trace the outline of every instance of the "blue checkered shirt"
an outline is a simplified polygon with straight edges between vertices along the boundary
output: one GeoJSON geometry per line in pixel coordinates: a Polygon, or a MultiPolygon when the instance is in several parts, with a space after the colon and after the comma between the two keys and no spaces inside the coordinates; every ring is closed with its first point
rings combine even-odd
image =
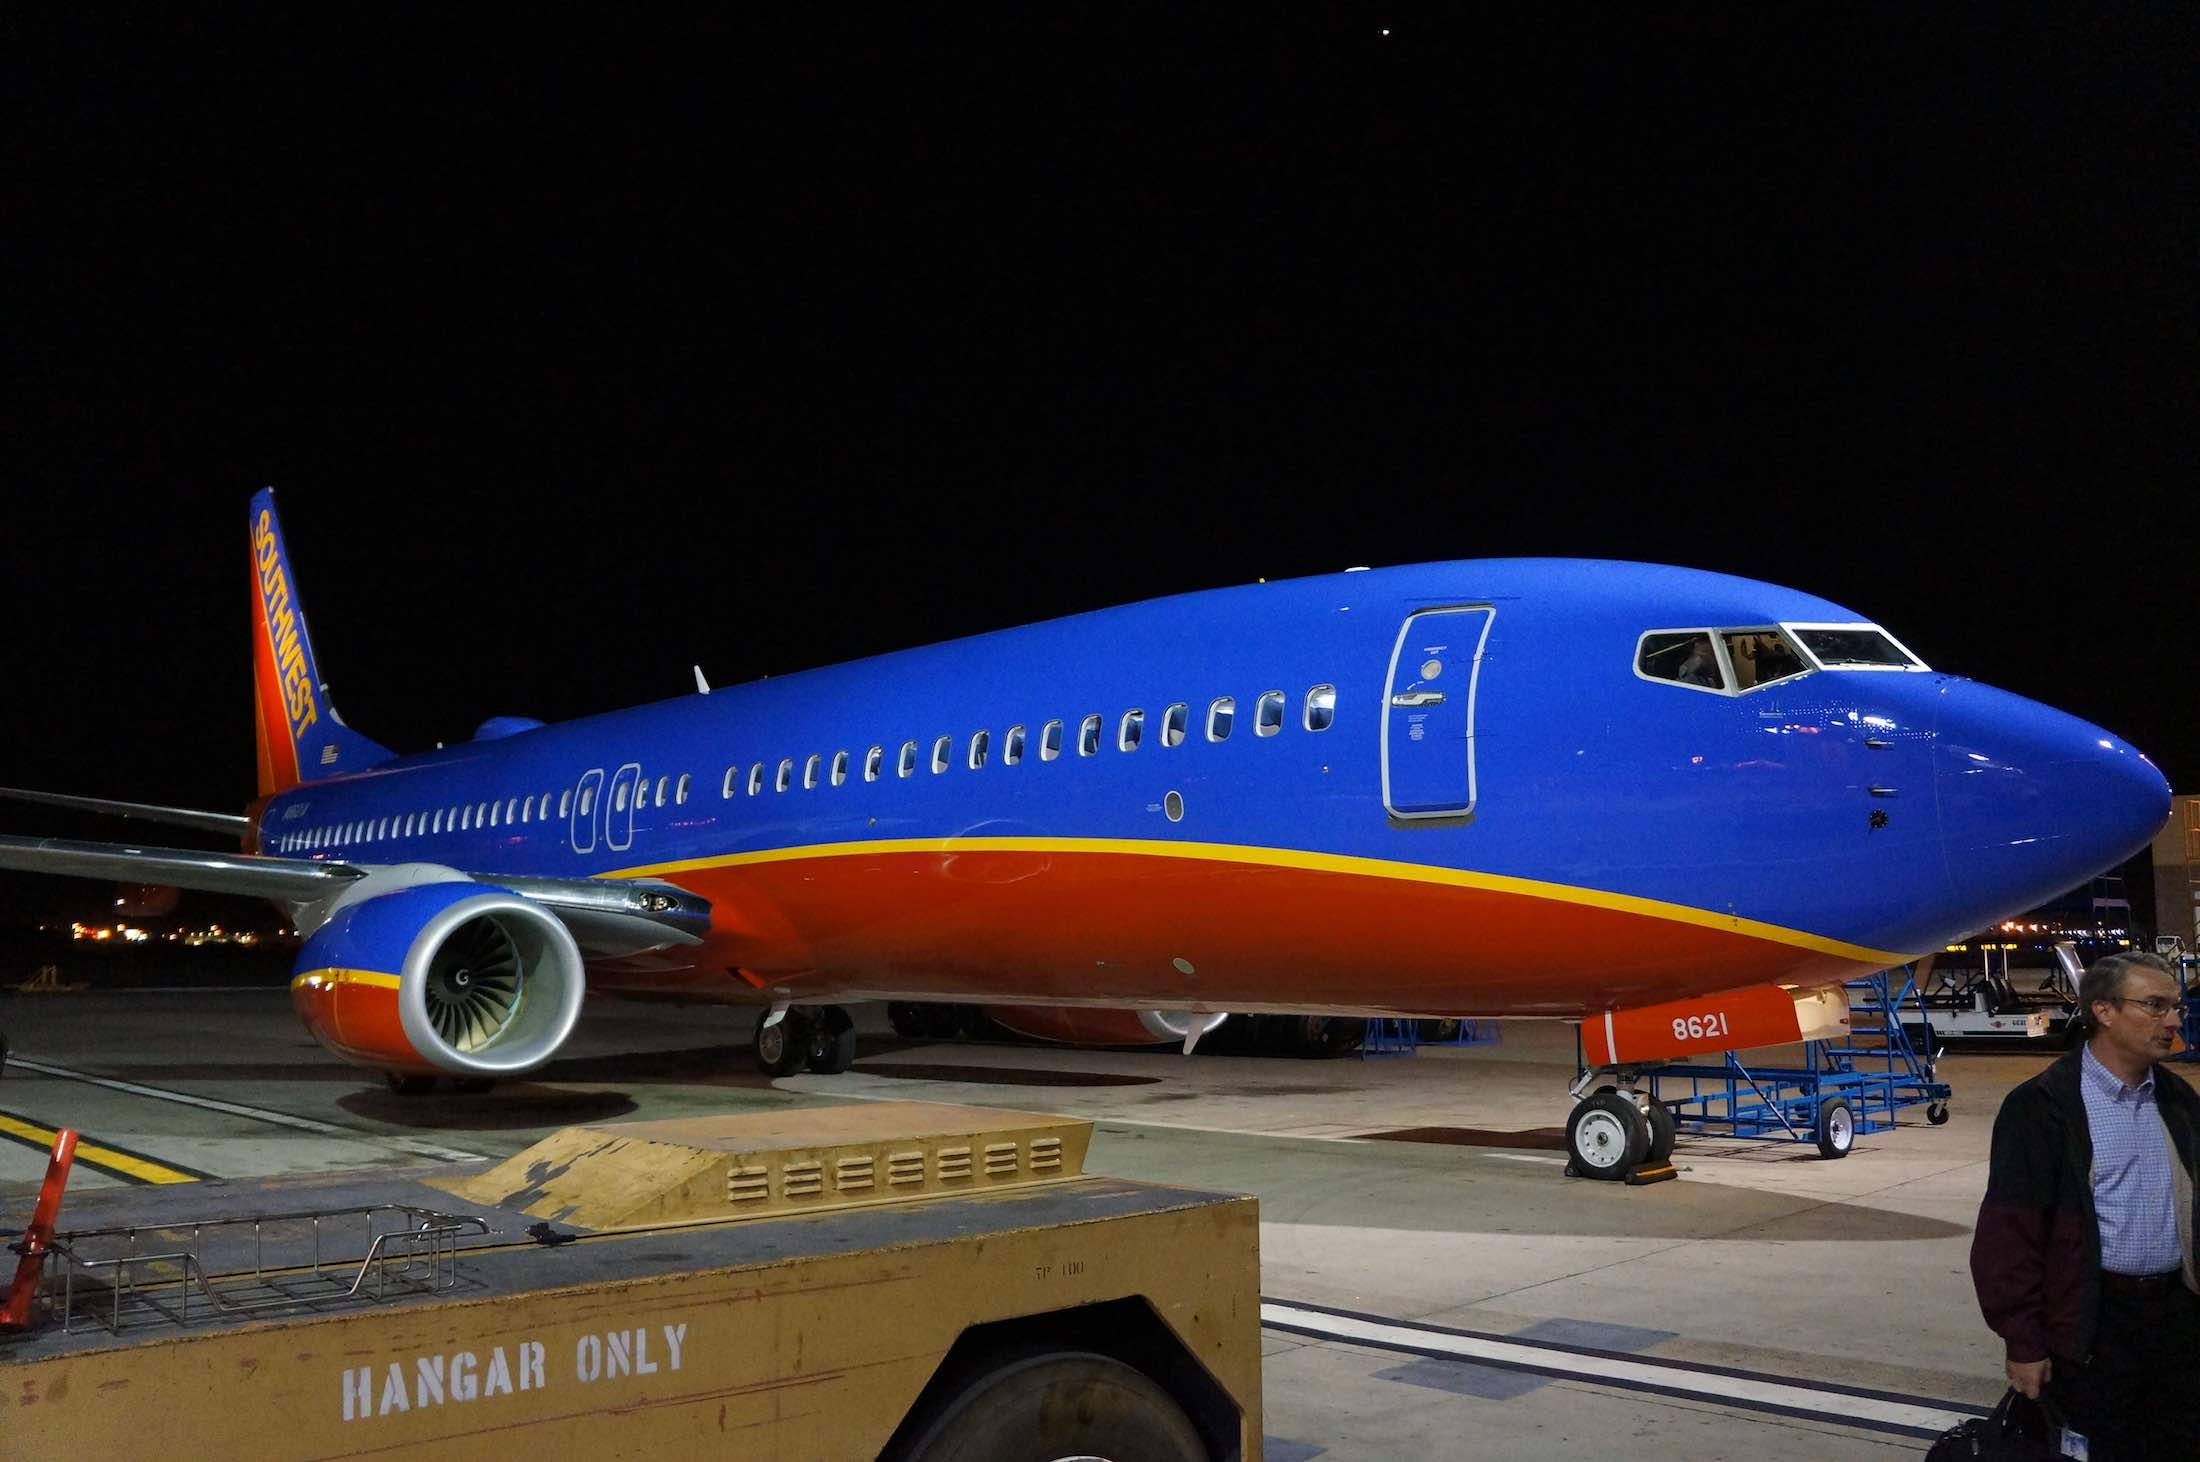
{"type": "Polygon", "coordinates": [[[2155,1083],[2151,1074],[2138,1087],[2128,1086],[2098,1061],[2088,1045],[2083,1051],[2081,1086],[2093,1144],[2092,1189],[2099,1225],[2103,1269],[2120,1274],[2149,1276],[2181,1268],[2183,1260],[2174,1203],[2173,1160],[2155,1098],[2155,1083]]]}

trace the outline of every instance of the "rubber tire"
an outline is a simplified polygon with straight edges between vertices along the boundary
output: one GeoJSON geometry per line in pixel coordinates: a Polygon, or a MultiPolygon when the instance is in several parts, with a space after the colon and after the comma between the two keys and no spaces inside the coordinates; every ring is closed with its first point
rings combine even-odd
{"type": "Polygon", "coordinates": [[[891,1454],[899,1462],[1013,1462],[1095,1456],[1114,1462],[1206,1462],[1208,1451],[1183,1409],[1153,1380],[1122,1362],[1090,1352],[1044,1351],[1001,1361],[939,1401],[911,1434],[906,1447],[891,1454]]]}
{"type": "Polygon", "coordinates": [[[925,1007],[915,1002],[892,1002],[887,1005],[886,1013],[889,1023],[896,1035],[906,1039],[924,1039],[929,1033],[925,1007]]]}
{"type": "Polygon", "coordinates": [[[1820,1105],[1815,1126],[1817,1146],[1822,1158],[1832,1160],[1843,1158],[1853,1150],[1856,1134],[1854,1111],[1844,1098],[1833,1098],[1820,1105]]]}
{"type": "Polygon", "coordinates": [[[1365,1040],[1366,1020],[1352,1017],[1309,1016],[1296,1019],[1299,1054],[1312,1059],[1331,1059],[1351,1054],[1359,1050],[1365,1040]]]}
{"type": "Polygon", "coordinates": [[[1602,1090],[1576,1105],[1567,1123],[1567,1145],[1572,1168],[1579,1176],[1604,1180],[1621,1180],[1626,1172],[1643,1161],[1650,1144],[1650,1123],[1633,1101],[1615,1090],[1602,1090]],[[1623,1132],[1624,1142],[1614,1142],[1623,1132]]]}
{"type": "Polygon", "coordinates": [[[384,1076],[389,1089],[397,1095],[408,1097],[422,1096],[434,1090],[436,1078],[432,1076],[385,1071],[384,1076]]]}
{"type": "Polygon", "coordinates": [[[776,1077],[793,1075],[805,1069],[808,1063],[812,1038],[811,1021],[805,1012],[789,1009],[775,1027],[766,1028],[769,1011],[759,1017],[753,1047],[757,1067],[765,1074],[776,1077]]]}
{"type": "Polygon", "coordinates": [[[852,1020],[841,1007],[835,1006],[822,1010],[814,1023],[808,1049],[807,1066],[811,1072],[824,1075],[836,1075],[844,1073],[852,1066],[856,1048],[856,1038],[852,1020]]]}
{"type": "Polygon", "coordinates": [[[1950,1119],[1950,1111],[1946,1102],[1936,1102],[1928,1105],[1926,1115],[1929,1124],[1937,1126],[1946,1124],[1950,1119]]]}
{"type": "Polygon", "coordinates": [[[1646,1164],[1657,1165],[1670,1162],[1677,1137],[1677,1122],[1671,1109],[1663,1104],[1653,1100],[1648,1103],[1646,1113],[1650,1131],[1650,1141],[1643,1160],[1646,1164]]]}

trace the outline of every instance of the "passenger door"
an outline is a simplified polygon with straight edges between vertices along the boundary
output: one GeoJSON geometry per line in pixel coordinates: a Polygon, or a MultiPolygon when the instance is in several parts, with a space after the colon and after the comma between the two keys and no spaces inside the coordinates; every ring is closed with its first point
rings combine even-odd
{"type": "Polygon", "coordinates": [[[637,763],[628,763],[619,768],[612,778],[604,816],[604,840],[608,849],[625,852],[631,845],[635,809],[642,790],[639,784],[640,768],[637,763]]]}
{"type": "Polygon", "coordinates": [[[597,811],[604,780],[604,770],[597,768],[589,771],[581,778],[576,788],[571,810],[570,830],[571,846],[575,853],[587,853],[594,849],[597,838],[597,811]]]}
{"type": "Polygon", "coordinates": [[[1407,821],[1462,820],[1472,816],[1477,800],[1474,736],[1476,698],[1482,654],[1493,618],[1492,608],[1481,606],[1417,612],[1405,620],[1395,646],[1387,682],[1381,751],[1384,803],[1392,819],[1407,821]]]}

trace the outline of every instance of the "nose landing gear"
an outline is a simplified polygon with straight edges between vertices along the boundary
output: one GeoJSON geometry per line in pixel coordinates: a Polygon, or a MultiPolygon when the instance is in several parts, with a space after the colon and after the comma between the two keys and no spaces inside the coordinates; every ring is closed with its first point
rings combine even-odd
{"type": "Polygon", "coordinates": [[[1567,1123],[1568,1175],[1640,1185],[1677,1176],[1670,1162],[1677,1127],[1670,1109],[1650,1099],[1637,1088],[1637,1074],[1631,1070],[1590,1073],[1575,1089],[1575,1095],[1593,1079],[1602,1081],[1590,1095],[1579,1100],[1567,1123]]]}

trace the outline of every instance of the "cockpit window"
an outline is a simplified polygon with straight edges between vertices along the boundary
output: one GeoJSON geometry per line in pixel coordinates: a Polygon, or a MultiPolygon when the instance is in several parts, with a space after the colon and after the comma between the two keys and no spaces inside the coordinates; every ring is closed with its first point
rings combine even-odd
{"type": "Polygon", "coordinates": [[[1777,628],[1722,630],[1722,636],[1738,689],[1742,691],[1804,673],[1810,669],[1789,640],[1777,628]]]}
{"type": "Polygon", "coordinates": [[[1643,634],[1638,646],[1636,669],[1640,676],[1735,696],[1821,668],[1803,655],[1786,627],[1769,626],[1653,631],[1643,634]]]}
{"type": "Polygon", "coordinates": [[[1651,632],[1643,637],[1638,652],[1637,670],[1646,677],[1716,690],[1725,689],[1723,674],[1715,652],[1711,635],[1706,631],[1651,632]]]}
{"type": "Polygon", "coordinates": [[[1923,664],[1883,630],[1873,625],[1828,626],[1824,625],[1790,625],[1788,629],[1820,665],[1827,668],[1924,669],[1923,664]]]}

